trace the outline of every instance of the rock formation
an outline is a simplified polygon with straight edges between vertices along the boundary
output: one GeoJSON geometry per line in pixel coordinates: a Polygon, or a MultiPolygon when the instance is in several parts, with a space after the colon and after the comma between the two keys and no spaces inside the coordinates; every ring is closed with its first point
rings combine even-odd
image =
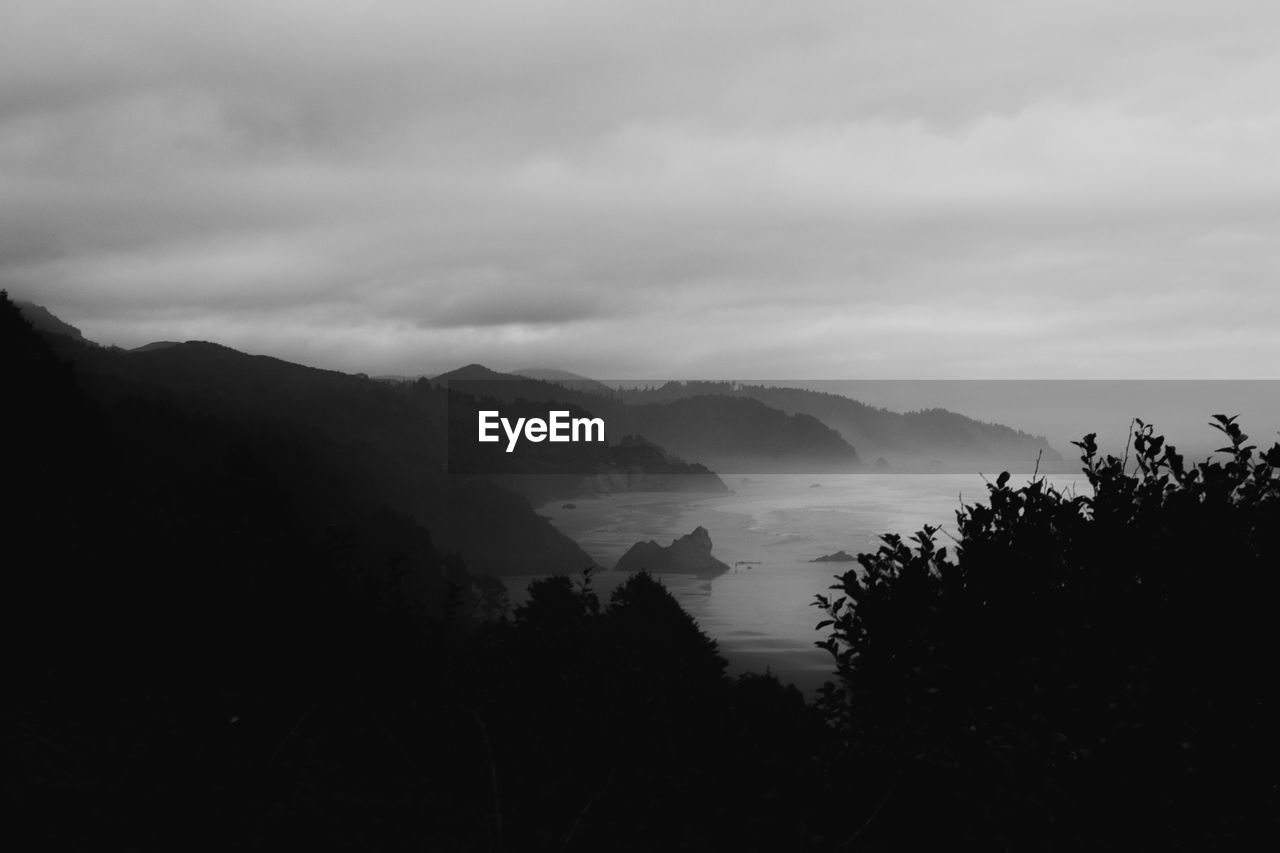
{"type": "Polygon", "coordinates": [[[706,576],[713,576],[729,571],[729,566],[712,556],[712,543],[708,531],[700,526],[689,534],[676,539],[668,546],[662,546],[652,540],[637,543],[630,548],[617,563],[616,568],[621,571],[632,572],[644,569],[652,573],[676,572],[706,576]]]}

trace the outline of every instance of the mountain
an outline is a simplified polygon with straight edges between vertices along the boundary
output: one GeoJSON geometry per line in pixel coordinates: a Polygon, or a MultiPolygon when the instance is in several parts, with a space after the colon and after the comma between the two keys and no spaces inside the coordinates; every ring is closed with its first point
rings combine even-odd
{"type": "Polygon", "coordinates": [[[807,414],[791,414],[747,398],[721,394],[679,395],[667,400],[641,400],[609,390],[608,394],[490,370],[474,363],[436,377],[431,381],[472,399],[487,399],[503,406],[533,413],[541,403],[543,416],[551,404],[590,413],[605,420],[608,437],[633,434],[654,442],[678,458],[704,463],[714,470],[774,472],[856,470],[863,464],[856,450],[835,431],[807,414]]]}
{"type": "Polygon", "coordinates": [[[432,377],[432,381],[437,383],[487,381],[500,381],[521,382],[527,378],[511,374],[498,372],[477,363],[472,363],[432,377]]]}
{"type": "Polygon", "coordinates": [[[575,545],[568,559],[550,561],[550,529],[521,498],[474,477],[444,488],[438,434],[448,400],[430,382],[390,385],[194,342],[134,353],[37,333],[0,291],[0,365],[8,417],[0,418],[8,541],[0,607],[0,641],[7,647],[4,751],[10,800],[20,804],[17,831],[43,849],[155,849],[200,827],[191,847],[213,850],[264,848],[418,850],[660,849],[668,838],[691,838],[696,849],[783,848],[794,836],[791,825],[768,835],[748,820],[754,814],[835,814],[825,802],[811,803],[812,755],[825,754],[826,727],[797,691],[768,676],[730,677],[716,646],[657,579],[639,574],[614,589],[603,607],[575,545]],[[471,574],[488,558],[534,573],[567,572],[531,583],[529,598],[509,619],[502,583],[471,574]],[[699,805],[671,818],[671,790],[699,791],[699,805]],[[465,546],[466,565],[440,543],[445,536],[465,546]],[[606,792],[588,827],[579,813],[606,792]]]}
{"type": "Polygon", "coordinates": [[[114,454],[131,467],[122,472],[136,489],[150,489],[174,475],[197,481],[207,458],[238,457],[243,449],[258,464],[278,467],[272,482],[286,493],[281,509],[307,519],[306,528],[321,538],[326,525],[386,507],[419,523],[441,549],[458,553],[472,575],[530,574],[580,570],[594,562],[584,551],[534,512],[529,500],[482,477],[449,477],[447,469],[447,394],[427,382],[394,384],[245,353],[214,343],[194,341],[130,351],[99,347],[61,334],[45,338],[55,353],[72,367],[79,385],[106,422],[114,454]]]}
{"type": "Polygon", "coordinates": [[[816,418],[804,413],[788,413],[756,400],[707,393],[670,402],[632,406],[628,412],[632,429],[686,457],[703,460],[717,470],[745,472],[833,472],[857,470],[863,466],[858,452],[834,430],[816,418]]]}
{"type": "Polygon", "coordinates": [[[996,462],[1012,466],[1024,466],[1034,462],[1040,453],[1046,462],[1061,461],[1062,457],[1043,436],[1031,435],[1004,425],[983,422],[940,408],[901,413],[870,406],[840,395],[793,388],[746,385],[738,393],[788,412],[810,414],[834,428],[869,457],[883,457],[896,468],[936,459],[951,463],[996,462]]]}
{"type": "Polygon", "coordinates": [[[1058,461],[1062,458],[1043,436],[1032,435],[1000,424],[986,423],[940,408],[901,413],[875,407],[841,395],[789,387],[719,382],[671,382],[652,388],[619,391],[620,400],[632,405],[671,405],[679,401],[708,395],[753,400],[787,414],[811,416],[835,430],[866,459],[882,457],[893,470],[914,470],[930,465],[1002,464],[1013,467],[1030,467],[1040,454],[1046,462],[1058,461]]]}
{"type": "Polygon", "coordinates": [[[13,303],[21,313],[22,317],[26,320],[36,329],[45,333],[63,335],[70,337],[76,340],[85,340],[80,330],[57,317],[44,307],[30,302],[15,299],[13,303]]]}
{"type": "Polygon", "coordinates": [[[535,376],[499,373],[479,365],[470,365],[435,378],[455,383],[482,383],[487,396],[508,400],[562,400],[605,417],[611,427],[641,434],[682,457],[701,461],[720,471],[794,471],[848,469],[859,466],[862,460],[885,459],[879,470],[943,470],[950,466],[997,465],[1029,469],[1039,458],[1048,463],[1063,460],[1047,439],[1000,424],[983,422],[939,407],[899,413],[835,394],[792,387],[710,381],[669,382],[648,387],[615,389],[566,372],[547,369],[527,371],[535,376]],[[837,445],[804,419],[814,419],[833,431],[840,441],[837,445]],[[798,422],[785,423],[767,410],[801,418],[798,422]],[[575,377],[574,382],[552,382],[542,377],[575,377]],[[847,449],[856,449],[857,463],[851,463],[847,449]],[[746,400],[762,404],[763,408],[745,406],[746,400]],[[686,401],[704,397],[694,405],[686,401]]]}
{"type": "Polygon", "coordinates": [[[666,452],[662,447],[639,436],[627,435],[609,449],[606,469],[598,474],[593,484],[595,492],[630,491],[678,491],[727,492],[727,487],[717,475],[701,463],[689,463],[666,452]]]}
{"type": "Polygon", "coordinates": [[[548,368],[523,368],[512,372],[516,375],[551,383],[567,388],[584,391],[603,396],[610,396],[614,393],[614,389],[607,385],[594,379],[566,371],[548,368]]]}
{"type": "MultiPolygon", "coordinates": [[[[688,462],[640,436],[618,433],[619,421],[611,418],[602,441],[599,431],[592,433],[590,441],[562,442],[521,440],[515,453],[506,427],[535,419],[548,420],[550,411],[564,412],[567,419],[597,420],[598,415],[562,398],[568,395],[563,388],[529,380],[507,378],[498,374],[496,380],[449,380],[431,387],[447,401],[447,441],[444,448],[449,472],[454,475],[479,475],[538,504],[555,499],[627,491],[666,491],[723,492],[728,489],[718,476],[701,463],[688,462]],[[476,441],[480,413],[498,412],[507,425],[490,433],[497,440],[484,443],[476,441]],[[502,397],[487,396],[493,390],[502,397]]],[[[467,376],[485,375],[484,371],[473,367],[465,370],[467,376]]]]}

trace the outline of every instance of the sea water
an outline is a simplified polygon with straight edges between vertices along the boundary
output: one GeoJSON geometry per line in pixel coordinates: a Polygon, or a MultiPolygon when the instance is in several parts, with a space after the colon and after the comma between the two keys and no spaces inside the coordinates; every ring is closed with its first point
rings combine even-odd
{"type": "MultiPolygon", "coordinates": [[[[813,562],[816,558],[842,550],[851,555],[878,549],[881,535],[895,533],[908,537],[926,524],[940,528],[936,545],[954,548],[956,513],[963,505],[987,501],[986,480],[976,474],[902,474],[722,476],[732,491],[727,494],[631,492],[550,504],[538,510],[605,568],[592,581],[603,602],[626,575],[611,570],[623,553],[637,541],[653,539],[664,545],[702,525],[710,532],[714,556],[731,567],[729,572],[710,578],[667,573],[659,576],[683,606],[718,644],[734,672],[767,670],[810,694],[833,675],[831,655],[813,645],[825,635],[814,628],[823,616],[813,603],[817,594],[826,594],[838,575],[858,567],[857,563],[813,562]]],[[[1059,490],[1089,492],[1083,475],[1050,475],[1044,479],[1059,490]]],[[[507,578],[513,605],[523,602],[530,577],[507,578]]]]}

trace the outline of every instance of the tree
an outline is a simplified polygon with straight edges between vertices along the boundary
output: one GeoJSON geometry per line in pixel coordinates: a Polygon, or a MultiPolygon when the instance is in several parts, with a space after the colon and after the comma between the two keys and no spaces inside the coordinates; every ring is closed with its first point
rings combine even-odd
{"type": "Polygon", "coordinates": [[[1169,846],[1174,843],[1237,843],[1264,826],[1274,832],[1277,810],[1274,670],[1277,536],[1280,526],[1280,443],[1260,455],[1232,418],[1216,414],[1212,426],[1227,436],[1226,459],[1191,466],[1148,425],[1136,420],[1131,458],[1099,457],[1094,434],[1077,443],[1093,494],[1065,495],[1038,478],[1014,489],[1007,471],[988,487],[988,503],[962,507],[954,556],[936,543],[938,528],[926,527],[908,541],[892,535],[836,581],[837,596],[818,596],[828,637],[817,644],[833,654],[840,685],[829,684],[819,701],[844,738],[841,762],[854,762],[875,780],[864,784],[866,832],[893,833],[899,844],[933,832],[1003,843],[1169,846]],[[912,817],[923,810],[936,818],[926,823],[912,817]]]}

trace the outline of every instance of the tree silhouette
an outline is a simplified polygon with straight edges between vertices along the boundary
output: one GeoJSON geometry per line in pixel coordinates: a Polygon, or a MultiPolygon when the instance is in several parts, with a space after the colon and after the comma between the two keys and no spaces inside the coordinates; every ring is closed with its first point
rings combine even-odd
{"type": "Polygon", "coordinates": [[[926,527],[909,540],[890,535],[817,601],[841,685],[828,685],[820,703],[844,737],[844,760],[874,772],[858,815],[876,818],[866,831],[907,845],[946,835],[1008,845],[1166,846],[1241,843],[1257,830],[1274,830],[1277,811],[1274,670],[1277,538],[1280,522],[1280,444],[1259,455],[1232,418],[1217,414],[1212,425],[1227,437],[1226,460],[1190,465],[1148,425],[1136,420],[1131,459],[1099,456],[1093,434],[1076,443],[1093,494],[1066,495],[1037,478],[1014,489],[1006,472],[988,487],[988,501],[959,510],[954,557],[937,544],[937,528],[926,527]],[[921,808],[934,817],[926,823],[912,817],[921,808]]]}

